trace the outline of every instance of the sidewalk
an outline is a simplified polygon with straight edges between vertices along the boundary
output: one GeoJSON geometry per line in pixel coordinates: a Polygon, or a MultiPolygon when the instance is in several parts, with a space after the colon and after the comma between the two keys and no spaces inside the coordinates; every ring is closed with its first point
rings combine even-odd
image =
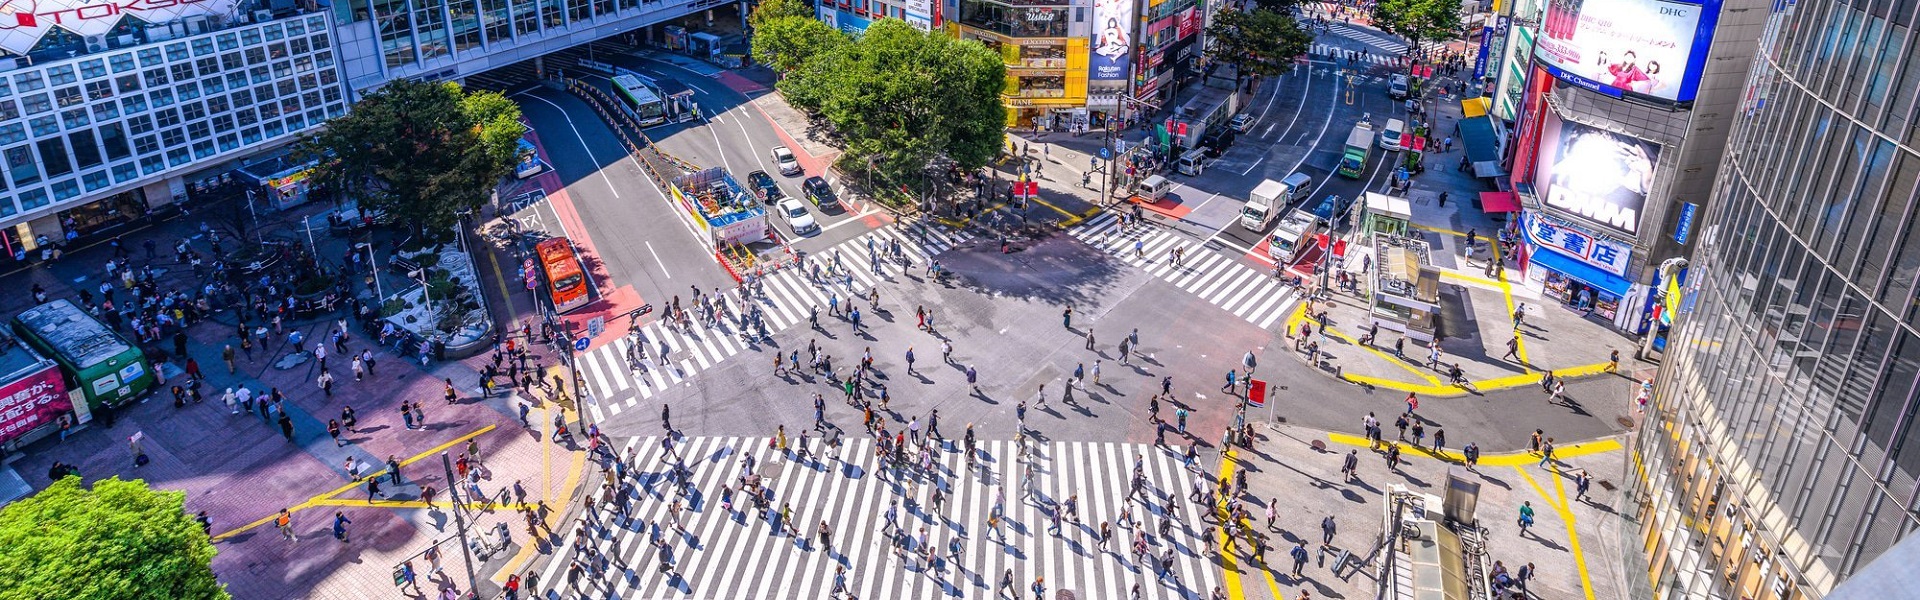
{"type": "MultiPolygon", "coordinates": [[[[1237,449],[1218,474],[1230,480],[1245,471],[1249,490],[1242,501],[1252,515],[1251,528],[1269,535],[1266,565],[1251,560],[1244,543],[1221,547],[1229,597],[1262,600],[1295,600],[1310,592],[1313,598],[1371,598],[1378,592],[1384,496],[1390,484],[1443,497],[1454,462],[1444,462],[1403,444],[1403,464],[1396,470],[1388,470],[1382,457],[1370,450],[1341,443],[1343,437],[1286,425],[1260,427],[1255,449],[1237,449]],[[1306,543],[1310,558],[1301,578],[1292,576],[1293,560],[1287,556],[1296,543],[1306,543]],[[1340,467],[1350,450],[1359,456],[1358,480],[1344,482],[1340,467]],[[1322,518],[1333,516],[1336,530],[1327,552],[1322,550],[1322,518]],[[1267,528],[1268,503],[1276,503],[1274,528],[1267,528]],[[1345,563],[1334,562],[1347,551],[1345,563]]],[[[1624,590],[1620,572],[1621,535],[1628,530],[1621,516],[1625,500],[1613,483],[1624,479],[1624,452],[1615,438],[1603,438],[1586,451],[1570,448],[1548,468],[1539,467],[1539,457],[1526,452],[1483,455],[1477,473],[1463,473],[1467,481],[1480,485],[1475,518],[1485,530],[1489,561],[1501,561],[1511,573],[1531,561],[1538,574],[1528,588],[1535,598],[1617,598],[1624,590]],[[1576,500],[1572,475],[1580,469],[1590,470],[1595,480],[1587,500],[1576,500]],[[1536,510],[1536,525],[1523,534],[1513,519],[1524,501],[1536,510]]]]}

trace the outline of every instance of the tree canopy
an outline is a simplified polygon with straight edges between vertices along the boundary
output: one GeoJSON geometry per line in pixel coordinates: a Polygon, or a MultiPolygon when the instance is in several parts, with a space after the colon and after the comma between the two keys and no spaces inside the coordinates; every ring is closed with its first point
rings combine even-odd
{"type": "Polygon", "coordinates": [[[851,38],[821,21],[810,17],[784,17],[770,20],[756,27],[751,42],[751,49],[754,59],[780,73],[786,74],[797,70],[813,59],[831,53],[852,42],[851,38]]]}
{"type": "Polygon", "coordinates": [[[1213,24],[1206,30],[1213,43],[1207,54],[1216,60],[1235,65],[1241,74],[1276,75],[1288,69],[1294,58],[1307,52],[1314,38],[1288,14],[1261,9],[1243,11],[1224,9],[1217,14],[1213,24]]]}
{"type": "Polygon", "coordinates": [[[0,579],[11,592],[0,592],[3,597],[76,598],[103,600],[162,598],[189,600],[230,598],[209,567],[216,551],[201,527],[183,512],[183,492],[151,490],[144,481],[113,478],[96,482],[91,490],[83,488],[79,477],[65,477],[41,492],[0,509],[0,579]]]}
{"type": "Polygon", "coordinates": [[[815,11],[803,0],[762,0],[747,17],[749,25],[757,36],[763,28],[771,22],[779,19],[792,17],[815,20],[815,11]]]}
{"type": "Polygon", "coordinates": [[[975,41],[956,40],[938,32],[923,32],[898,19],[876,20],[857,40],[807,60],[776,86],[792,104],[821,114],[845,140],[844,167],[865,169],[870,160],[877,174],[888,179],[917,174],[938,156],[947,156],[964,169],[979,169],[998,152],[1004,138],[1005,108],[999,97],[1006,84],[1006,71],[1001,56],[975,41]]]}
{"type": "Polygon", "coordinates": [[[1382,30],[1408,38],[1410,47],[1418,47],[1420,41],[1442,39],[1460,26],[1460,0],[1379,0],[1373,8],[1373,23],[1382,30]]]}
{"type": "Polygon", "coordinates": [[[398,79],[357,101],[346,115],[328,121],[324,129],[301,142],[300,153],[316,160],[315,181],[367,208],[389,214],[423,232],[438,232],[455,226],[460,214],[483,205],[500,178],[509,173],[515,159],[517,141],[524,133],[519,106],[497,92],[486,91],[466,94],[453,82],[419,82],[398,79]]]}

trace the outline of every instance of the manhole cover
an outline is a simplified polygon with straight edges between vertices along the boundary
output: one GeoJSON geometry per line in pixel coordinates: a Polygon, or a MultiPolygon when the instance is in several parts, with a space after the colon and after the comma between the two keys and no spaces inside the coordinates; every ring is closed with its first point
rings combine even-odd
{"type": "Polygon", "coordinates": [[[1623,417],[1617,417],[1616,421],[1619,426],[1624,429],[1632,429],[1635,425],[1633,420],[1627,417],[1621,416],[1623,417]]]}

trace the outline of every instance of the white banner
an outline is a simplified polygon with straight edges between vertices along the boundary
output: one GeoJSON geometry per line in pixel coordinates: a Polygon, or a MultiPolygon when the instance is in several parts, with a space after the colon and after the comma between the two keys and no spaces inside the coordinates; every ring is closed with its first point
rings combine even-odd
{"type": "Polygon", "coordinates": [[[148,23],[163,24],[191,16],[233,13],[236,0],[0,0],[0,48],[16,54],[27,54],[50,29],[56,26],[82,36],[106,35],[126,16],[134,16],[148,23]]]}

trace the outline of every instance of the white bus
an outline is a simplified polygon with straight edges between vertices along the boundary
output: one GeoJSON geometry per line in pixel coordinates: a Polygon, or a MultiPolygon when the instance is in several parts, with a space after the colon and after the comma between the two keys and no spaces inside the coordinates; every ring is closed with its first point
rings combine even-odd
{"type": "Polygon", "coordinates": [[[627,110],[641,127],[650,127],[667,121],[664,101],[649,87],[638,78],[629,74],[622,74],[611,78],[617,96],[627,110]]]}

